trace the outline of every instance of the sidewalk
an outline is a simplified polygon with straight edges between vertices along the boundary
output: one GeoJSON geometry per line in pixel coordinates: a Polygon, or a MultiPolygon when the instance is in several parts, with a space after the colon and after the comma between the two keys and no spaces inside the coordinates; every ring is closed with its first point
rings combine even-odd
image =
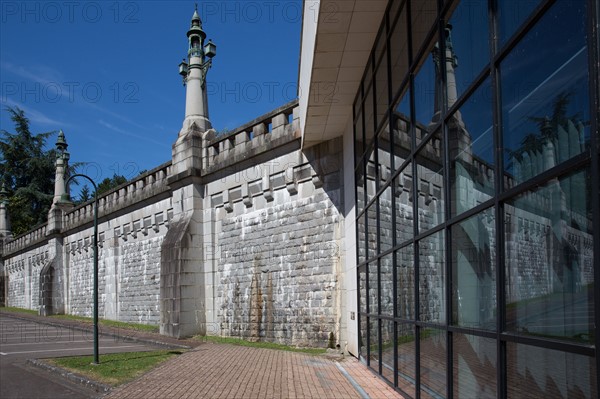
{"type": "MultiPolygon", "coordinates": [[[[133,331],[103,326],[100,333],[119,337],[170,346],[187,346],[193,349],[168,361],[141,377],[110,392],[105,398],[215,398],[341,398],[403,398],[399,394],[351,355],[341,360],[325,356],[314,356],[296,352],[203,342],[196,340],[179,340],[154,333],[133,331]]],[[[88,323],[10,312],[11,316],[47,324],[91,332],[92,326],[88,323]]]]}
{"type": "Polygon", "coordinates": [[[210,343],[204,344],[167,362],[136,380],[114,390],[104,398],[140,399],[155,398],[314,398],[401,398],[401,396],[354,358],[347,358],[336,364],[336,361],[323,356],[313,356],[295,352],[210,343]],[[344,374],[342,369],[361,387],[357,389],[344,374]]]}

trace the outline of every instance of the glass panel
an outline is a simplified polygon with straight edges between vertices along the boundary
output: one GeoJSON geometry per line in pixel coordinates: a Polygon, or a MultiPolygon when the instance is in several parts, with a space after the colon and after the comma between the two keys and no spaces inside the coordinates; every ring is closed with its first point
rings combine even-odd
{"type": "Polygon", "coordinates": [[[407,34],[406,7],[403,7],[401,14],[396,24],[393,29],[390,39],[391,75],[392,94],[395,95],[397,91],[408,74],[409,70],[408,36],[407,34]]]}
{"type": "Polygon", "coordinates": [[[359,337],[359,348],[360,356],[365,360],[367,356],[367,340],[368,318],[367,316],[359,315],[360,326],[359,337]]]}
{"type": "Polygon", "coordinates": [[[420,233],[436,226],[444,221],[444,172],[442,138],[439,130],[431,138],[428,142],[419,152],[416,156],[417,168],[417,177],[418,209],[419,221],[418,225],[420,233]]]}
{"type": "Polygon", "coordinates": [[[356,196],[357,214],[360,214],[363,210],[365,206],[365,188],[364,169],[364,165],[361,161],[355,171],[356,196]]]}
{"type": "Polygon", "coordinates": [[[382,359],[382,376],[393,384],[394,382],[394,322],[391,320],[385,320],[381,319],[382,359]]]}
{"type": "Polygon", "coordinates": [[[414,235],[413,222],[414,218],[413,211],[412,172],[412,165],[410,162],[406,167],[394,180],[393,184],[395,207],[395,222],[396,244],[400,244],[412,239],[414,235]]]}
{"type": "Polygon", "coordinates": [[[392,186],[389,186],[384,189],[379,198],[379,220],[380,226],[379,230],[380,238],[380,252],[382,253],[392,248],[393,244],[393,237],[394,233],[392,221],[392,186]]]}
{"type": "Polygon", "coordinates": [[[428,322],[444,323],[446,319],[446,310],[445,287],[446,278],[445,267],[445,252],[444,231],[442,230],[423,239],[419,243],[419,284],[420,320],[428,322]]]}
{"type": "Polygon", "coordinates": [[[503,45],[507,40],[527,18],[537,6],[540,2],[540,0],[498,0],[498,30],[500,42],[503,45]]]}
{"type": "Polygon", "coordinates": [[[394,316],[394,303],[393,286],[394,282],[393,273],[394,266],[392,253],[380,258],[380,284],[381,290],[380,294],[381,308],[381,314],[389,316],[394,316]]]}
{"type": "Polygon", "coordinates": [[[495,330],[497,305],[496,301],[495,228],[494,208],[490,208],[451,227],[452,253],[452,295],[453,323],[462,327],[475,328],[481,328],[495,330]]]}
{"type": "Polygon", "coordinates": [[[451,170],[452,194],[451,211],[453,216],[466,211],[491,198],[494,194],[494,155],[493,122],[490,79],[488,78],[456,112],[447,121],[451,170]]]}
{"type": "Polygon", "coordinates": [[[377,204],[373,202],[366,212],[368,226],[367,243],[367,251],[368,259],[372,259],[377,256],[378,252],[378,243],[377,237],[378,233],[377,224],[377,204]]]}
{"type": "Polygon", "coordinates": [[[370,317],[367,319],[369,320],[370,342],[369,341],[370,347],[369,365],[377,371],[379,371],[379,330],[379,324],[378,319],[370,317]]]}
{"type": "Polygon", "coordinates": [[[368,269],[368,299],[368,312],[371,314],[379,314],[378,295],[378,271],[377,262],[371,262],[367,265],[368,269]]]}
{"type": "Polygon", "coordinates": [[[367,190],[367,202],[371,201],[375,196],[377,189],[377,175],[379,174],[377,170],[376,155],[373,145],[367,151],[365,158],[366,163],[367,161],[366,174],[367,179],[365,183],[367,190]]]}
{"type": "Polygon", "coordinates": [[[389,127],[389,123],[386,123],[382,128],[378,135],[377,141],[378,153],[379,172],[380,186],[386,181],[390,179],[392,170],[391,147],[392,146],[389,127]]]}
{"type": "Polygon", "coordinates": [[[373,96],[374,86],[370,85],[366,90],[365,95],[364,109],[365,131],[365,145],[369,145],[374,138],[375,130],[375,122],[374,109],[373,96]]]}
{"type": "Polygon", "coordinates": [[[507,57],[501,64],[503,127],[505,168],[508,175],[505,181],[509,187],[526,180],[585,151],[589,147],[590,129],[588,64],[586,38],[586,1],[558,1],[507,57]]]}
{"type": "Polygon", "coordinates": [[[437,399],[446,397],[446,355],[447,351],[446,338],[446,332],[435,329],[421,329],[420,338],[420,370],[419,370],[421,385],[421,398],[426,398],[437,399]]]}
{"type": "Polygon", "coordinates": [[[416,55],[424,42],[428,33],[429,33],[435,24],[437,13],[437,0],[411,0],[411,11],[413,50],[416,55]]]}
{"type": "Polygon", "coordinates": [[[367,274],[366,269],[367,269],[366,265],[362,265],[364,266],[359,267],[358,273],[359,285],[359,292],[360,296],[359,301],[359,311],[362,313],[367,313],[367,274]]]}
{"type": "Polygon", "coordinates": [[[377,127],[383,121],[386,112],[389,106],[389,94],[388,65],[387,54],[385,54],[377,68],[375,76],[376,82],[376,119],[377,127]]]}
{"type": "Polygon", "coordinates": [[[582,398],[589,399],[598,398],[597,383],[598,374],[595,358],[553,350],[507,342],[507,382],[508,398],[520,398],[529,397],[557,399],[568,398],[582,398]]]}
{"type": "Polygon", "coordinates": [[[397,341],[398,353],[397,361],[398,365],[398,387],[411,397],[415,397],[415,385],[416,381],[415,374],[416,367],[415,334],[415,329],[413,325],[404,323],[398,323],[398,337],[397,341]]]}
{"type": "Polygon", "coordinates": [[[392,222],[392,187],[388,185],[379,197],[379,240],[380,252],[384,252],[392,248],[394,236],[394,232],[392,222]]]}
{"type": "Polygon", "coordinates": [[[366,213],[362,215],[357,219],[357,249],[358,263],[362,263],[362,262],[366,261],[367,251],[367,233],[366,218],[367,216],[366,213]]]}
{"type": "Polygon", "coordinates": [[[402,97],[395,108],[393,119],[394,135],[394,168],[397,169],[401,167],[403,163],[408,157],[412,147],[410,116],[410,90],[406,90],[402,97]]]}
{"type": "Polygon", "coordinates": [[[404,319],[415,320],[415,296],[414,275],[415,271],[414,262],[414,252],[413,243],[401,249],[396,251],[396,265],[397,287],[397,295],[398,299],[397,306],[397,316],[404,319]]]}
{"type": "Polygon", "coordinates": [[[358,113],[355,123],[355,162],[356,164],[361,161],[365,150],[364,136],[363,121],[362,108],[358,113]]]}
{"type": "Polygon", "coordinates": [[[463,1],[453,3],[458,5],[452,12],[445,33],[447,54],[446,68],[448,95],[448,107],[452,106],[456,100],[480,73],[484,66],[488,63],[489,55],[488,12],[487,2],[463,1]]]}
{"type": "Polygon", "coordinates": [[[593,206],[591,202],[591,177],[588,169],[560,179],[554,179],[534,190],[526,193],[507,203],[505,207],[506,243],[506,261],[507,329],[513,332],[564,339],[593,345],[595,333],[593,315],[594,311],[593,293],[594,289],[594,265],[592,218],[593,206]]]}
{"type": "Polygon", "coordinates": [[[419,68],[420,68],[414,79],[415,101],[415,126],[416,144],[418,145],[427,134],[435,129],[440,122],[441,110],[442,105],[441,100],[441,89],[440,91],[441,80],[438,80],[437,65],[438,61],[434,62],[434,58],[431,53],[433,48],[432,44],[426,54],[429,54],[419,68]]]}
{"type": "MultiPolygon", "coordinates": [[[[496,340],[477,336],[454,333],[453,340],[454,398],[475,398],[482,399],[486,398],[493,399],[497,398],[496,389],[496,377],[497,353],[496,340]]],[[[524,395],[528,397],[533,396],[524,395]]]]}

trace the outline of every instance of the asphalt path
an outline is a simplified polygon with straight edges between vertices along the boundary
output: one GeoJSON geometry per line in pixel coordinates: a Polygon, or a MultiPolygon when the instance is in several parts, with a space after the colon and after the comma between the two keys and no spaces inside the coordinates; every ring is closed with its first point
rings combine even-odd
{"type": "MultiPolygon", "coordinates": [[[[93,355],[93,334],[87,331],[47,325],[31,321],[25,321],[3,313],[0,316],[0,399],[17,398],[29,399],[38,398],[90,398],[99,396],[97,392],[66,380],[58,375],[41,370],[27,364],[27,359],[38,359],[69,356],[93,355]]],[[[130,340],[125,337],[115,337],[99,335],[99,343],[100,363],[103,354],[125,352],[158,350],[148,345],[130,340]]]]}

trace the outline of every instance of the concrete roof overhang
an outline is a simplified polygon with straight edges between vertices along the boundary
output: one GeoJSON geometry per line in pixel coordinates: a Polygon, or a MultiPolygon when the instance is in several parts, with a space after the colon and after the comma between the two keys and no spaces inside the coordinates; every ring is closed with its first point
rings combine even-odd
{"type": "Polygon", "coordinates": [[[302,135],[302,146],[306,148],[342,135],[352,114],[352,106],[387,5],[388,0],[305,0],[304,4],[299,76],[299,90],[300,119],[302,135]]]}

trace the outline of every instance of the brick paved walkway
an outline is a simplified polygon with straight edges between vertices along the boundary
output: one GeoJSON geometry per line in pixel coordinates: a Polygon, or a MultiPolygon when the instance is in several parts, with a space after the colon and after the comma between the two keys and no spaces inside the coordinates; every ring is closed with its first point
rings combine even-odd
{"type": "MultiPolygon", "coordinates": [[[[293,352],[210,343],[204,343],[198,347],[166,362],[140,378],[112,391],[106,398],[165,398],[354,398],[361,398],[360,394],[338,368],[336,361],[320,356],[314,356],[293,352]]],[[[370,398],[402,398],[396,392],[354,358],[346,358],[338,364],[357,382],[370,398]]]]}

